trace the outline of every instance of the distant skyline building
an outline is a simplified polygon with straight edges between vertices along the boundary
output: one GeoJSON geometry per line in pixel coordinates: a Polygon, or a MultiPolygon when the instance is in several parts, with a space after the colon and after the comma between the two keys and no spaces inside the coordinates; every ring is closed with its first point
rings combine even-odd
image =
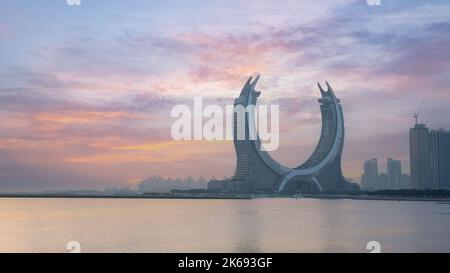
{"type": "Polygon", "coordinates": [[[431,130],[431,163],[433,176],[433,187],[437,189],[450,189],[450,131],[442,130],[431,130]]]}
{"type": "Polygon", "coordinates": [[[402,173],[401,161],[392,158],[388,158],[386,162],[386,172],[380,172],[378,166],[378,158],[373,158],[364,162],[364,172],[361,178],[361,187],[365,190],[374,190],[393,189],[391,190],[400,189],[407,189],[411,188],[410,183],[410,176],[402,173]]]}
{"type": "Polygon", "coordinates": [[[387,161],[387,185],[389,189],[400,189],[401,187],[402,173],[401,165],[401,161],[390,158],[388,158],[387,161]]]}
{"type": "Polygon", "coordinates": [[[411,176],[408,174],[403,174],[402,172],[401,179],[401,183],[399,187],[399,189],[411,189],[411,176]]]}
{"type": "Polygon", "coordinates": [[[186,178],[188,179],[175,178],[177,179],[168,178],[164,178],[161,176],[154,176],[149,177],[139,183],[138,187],[138,191],[142,193],[168,193],[174,190],[185,190],[206,189],[207,185],[207,181],[201,176],[197,181],[191,177],[186,178]]]}
{"type": "Polygon", "coordinates": [[[387,173],[381,171],[377,178],[376,185],[376,190],[381,190],[392,189],[389,186],[388,181],[388,177],[387,173]]]}
{"type": "Polygon", "coordinates": [[[375,157],[371,159],[364,162],[364,172],[362,176],[361,183],[363,188],[367,190],[374,190],[378,188],[377,184],[378,182],[379,171],[378,168],[378,161],[375,157]]]}
{"type": "Polygon", "coordinates": [[[430,130],[423,124],[416,124],[413,129],[412,127],[409,132],[410,152],[410,159],[411,185],[413,189],[433,189],[433,180],[431,162],[431,137],[430,130]]]}

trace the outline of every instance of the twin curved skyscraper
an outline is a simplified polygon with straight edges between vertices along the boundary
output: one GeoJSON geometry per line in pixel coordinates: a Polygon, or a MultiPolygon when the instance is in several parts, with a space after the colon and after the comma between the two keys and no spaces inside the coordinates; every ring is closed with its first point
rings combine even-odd
{"type": "MultiPolygon", "coordinates": [[[[256,129],[252,128],[255,124],[254,117],[245,113],[245,124],[246,138],[242,140],[237,138],[237,125],[240,121],[240,116],[234,113],[234,143],[237,160],[235,175],[230,179],[218,181],[210,181],[207,189],[230,192],[249,193],[272,193],[276,192],[285,193],[299,192],[306,193],[333,192],[343,192],[360,190],[357,184],[347,182],[342,174],[341,165],[341,156],[343,148],[345,134],[343,112],[339,101],[327,81],[327,88],[326,92],[319,83],[318,86],[322,97],[319,101],[322,117],[322,127],[321,134],[318,144],[313,153],[303,164],[294,168],[289,168],[275,161],[261,146],[260,138],[250,139],[248,132],[256,129]]],[[[255,105],[260,93],[255,89],[259,76],[255,79],[250,78],[246,83],[239,96],[235,101],[234,107],[241,106],[246,107],[250,105],[255,105]]]]}

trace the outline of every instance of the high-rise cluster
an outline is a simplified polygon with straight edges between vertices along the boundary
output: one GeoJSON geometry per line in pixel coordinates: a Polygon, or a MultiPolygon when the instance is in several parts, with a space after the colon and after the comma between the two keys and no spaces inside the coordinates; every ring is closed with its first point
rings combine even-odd
{"type": "Polygon", "coordinates": [[[387,160],[387,173],[380,173],[378,169],[378,160],[375,158],[365,161],[364,166],[364,172],[361,179],[361,185],[363,189],[368,190],[395,189],[414,189],[418,190],[435,189],[445,189],[450,190],[450,132],[443,129],[435,130],[431,130],[422,123],[417,123],[414,127],[410,129],[409,135],[410,153],[410,175],[402,174],[400,161],[392,159],[387,160]]]}
{"type": "Polygon", "coordinates": [[[410,130],[410,156],[411,180],[413,189],[450,189],[450,132],[442,129],[436,130],[431,130],[424,125],[426,124],[417,124],[412,128],[410,130]]]}
{"type": "Polygon", "coordinates": [[[402,173],[402,168],[401,161],[390,158],[387,159],[386,164],[386,173],[380,172],[378,168],[378,159],[373,158],[364,162],[364,172],[361,178],[361,186],[363,190],[371,190],[394,189],[392,190],[401,189],[410,189],[410,176],[406,174],[402,173]]]}

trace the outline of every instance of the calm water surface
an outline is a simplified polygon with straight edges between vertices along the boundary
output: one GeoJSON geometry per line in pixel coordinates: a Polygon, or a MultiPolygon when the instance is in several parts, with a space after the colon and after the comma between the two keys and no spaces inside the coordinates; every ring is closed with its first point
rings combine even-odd
{"type": "Polygon", "coordinates": [[[384,252],[450,252],[450,204],[441,204],[433,202],[364,201],[360,200],[282,199],[226,200],[181,200],[159,199],[0,199],[0,252],[65,252],[67,241],[79,241],[83,252],[367,252],[366,245],[368,241],[379,241],[384,252]]]}

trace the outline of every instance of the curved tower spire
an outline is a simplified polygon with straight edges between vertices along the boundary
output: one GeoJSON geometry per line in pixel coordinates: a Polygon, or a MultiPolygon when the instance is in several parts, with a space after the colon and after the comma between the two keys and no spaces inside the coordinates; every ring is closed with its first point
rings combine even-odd
{"type": "Polygon", "coordinates": [[[305,182],[311,184],[317,191],[341,191],[347,189],[350,185],[343,177],[341,169],[341,158],[344,142],[345,133],[343,112],[340,104],[340,100],[335,96],[334,92],[328,82],[326,82],[327,88],[326,92],[318,82],[318,86],[322,96],[318,101],[320,105],[322,120],[322,124],[321,135],[318,144],[310,157],[301,165],[293,169],[283,178],[279,187],[279,191],[281,192],[289,189],[289,184],[293,184],[305,182]]]}
{"type": "Polygon", "coordinates": [[[234,143],[237,160],[235,175],[232,178],[233,183],[235,183],[237,188],[241,188],[242,191],[253,192],[260,190],[276,188],[279,178],[288,173],[290,169],[280,164],[276,161],[265,151],[261,147],[261,141],[257,133],[255,121],[255,108],[250,106],[256,106],[257,100],[261,93],[255,90],[256,85],[259,79],[259,75],[253,81],[251,76],[244,86],[239,96],[235,101],[234,106],[235,111],[233,114],[234,126],[233,124],[234,143]],[[238,126],[243,123],[245,124],[245,139],[238,138],[238,126]],[[250,138],[253,131],[255,134],[256,138],[250,138]],[[240,111],[245,110],[244,114],[240,111]]]}

